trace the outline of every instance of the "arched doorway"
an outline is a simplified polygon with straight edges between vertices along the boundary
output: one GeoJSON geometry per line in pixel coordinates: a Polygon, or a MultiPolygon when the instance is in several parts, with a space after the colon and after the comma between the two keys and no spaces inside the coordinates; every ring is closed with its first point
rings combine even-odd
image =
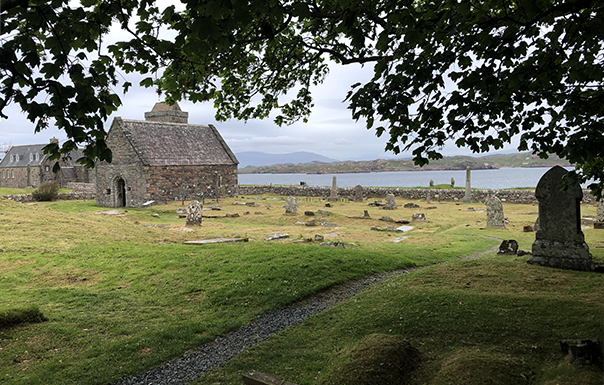
{"type": "Polygon", "coordinates": [[[116,207],[126,207],[126,191],[125,182],[122,178],[118,178],[116,182],[116,207]]]}

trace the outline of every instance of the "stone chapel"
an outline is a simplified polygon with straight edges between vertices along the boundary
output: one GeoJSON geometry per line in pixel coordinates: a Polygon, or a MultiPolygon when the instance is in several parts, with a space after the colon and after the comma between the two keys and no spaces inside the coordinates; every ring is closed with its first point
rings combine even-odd
{"type": "Polygon", "coordinates": [[[159,203],[175,200],[184,200],[201,199],[205,197],[234,196],[238,195],[238,160],[213,125],[188,124],[188,113],[181,110],[178,104],[171,106],[164,103],[157,103],[151,112],[146,112],[144,121],[115,118],[107,135],[106,142],[112,153],[112,163],[100,162],[95,166],[96,180],[96,201],[98,205],[108,207],[138,207],[149,201],[159,203]]]}

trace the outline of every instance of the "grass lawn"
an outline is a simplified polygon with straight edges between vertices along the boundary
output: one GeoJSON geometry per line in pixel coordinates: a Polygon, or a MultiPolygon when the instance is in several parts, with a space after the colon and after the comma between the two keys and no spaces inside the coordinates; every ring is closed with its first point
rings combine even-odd
{"type": "MultiPolygon", "coordinates": [[[[487,213],[467,210],[468,205],[480,210],[484,205],[434,204],[435,209],[405,209],[401,200],[396,211],[383,211],[363,203],[334,202],[330,209],[320,200],[301,200],[298,216],[285,216],[281,197],[262,196],[206,202],[205,206],[220,206],[220,210],[203,212],[221,218],[206,218],[202,226],[189,233],[174,210],[182,207],[180,202],[137,209],[120,209],[121,216],[107,215],[91,201],[59,201],[28,205],[0,199],[0,357],[0,379],[6,384],[106,384],[172,359],[249,321],[262,312],[286,306],[333,285],[378,272],[439,263],[491,248],[500,242],[491,238],[516,239],[522,249],[530,249],[535,233],[522,233],[522,226],[536,220],[536,206],[504,204],[509,230],[484,229],[487,213]],[[417,211],[425,212],[428,221],[412,223],[415,227],[401,243],[389,242],[403,234],[369,229],[392,224],[378,220],[382,215],[406,221],[417,211]],[[184,246],[183,241],[237,236],[249,238],[251,242],[200,246],[184,246]],[[295,223],[308,220],[303,211],[331,210],[332,215],[314,216],[320,221],[335,223],[338,227],[304,226],[295,223]],[[317,242],[306,242],[316,234],[346,243],[346,249],[320,247],[317,242]],[[277,233],[288,233],[291,239],[267,242],[262,237],[277,233]],[[348,218],[361,215],[367,209],[373,219],[348,218]],[[15,314],[24,317],[3,325],[15,314]],[[241,215],[236,218],[223,218],[226,213],[241,215]],[[253,208],[235,202],[256,203],[253,208]]],[[[582,383],[595,383],[598,373],[591,367],[576,367],[561,360],[557,344],[559,339],[598,337],[602,332],[604,282],[599,274],[561,271],[526,265],[524,258],[492,256],[476,261],[459,261],[438,266],[390,280],[249,350],[223,369],[205,377],[201,384],[242,384],[240,373],[256,368],[299,384],[343,383],[339,376],[351,368],[363,368],[355,360],[360,347],[389,346],[389,341],[404,338],[421,352],[422,363],[415,372],[419,383],[469,383],[449,380],[500,375],[510,383],[573,383],[580,376],[582,383]]],[[[604,262],[603,233],[587,228],[584,232],[596,262],[604,262]]],[[[584,206],[583,214],[595,214],[595,206],[584,206]]]]}

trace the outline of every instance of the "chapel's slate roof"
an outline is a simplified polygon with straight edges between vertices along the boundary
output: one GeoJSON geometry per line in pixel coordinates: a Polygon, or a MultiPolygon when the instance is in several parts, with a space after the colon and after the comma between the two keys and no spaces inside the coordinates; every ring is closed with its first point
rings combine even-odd
{"type": "Polygon", "coordinates": [[[199,125],[153,121],[126,120],[118,117],[116,121],[122,128],[125,135],[144,164],[150,166],[216,165],[238,165],[238,161],[226,143],[213,125],[199,125]]]}

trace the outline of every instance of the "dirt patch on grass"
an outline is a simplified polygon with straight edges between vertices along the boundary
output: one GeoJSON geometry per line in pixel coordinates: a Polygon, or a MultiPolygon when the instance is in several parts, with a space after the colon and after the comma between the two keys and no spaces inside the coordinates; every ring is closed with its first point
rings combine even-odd
{"type": "Polygon", "coordinates": [[[54,270],[45,272],[39,275],[37,279],[35,280],[36,284],[42,283],[52,286],[68,287],[81,286],[90,286],[95,285],[102,279],[102,275],[98,272],[93,270],[81,270],[76,269],[68,271],[54,270]]]}
{"type": "Polygon", "coordinates": [[[332,371],[323,384],[335,384],[342,385],[346,384],[365,385],[379,384],[384,385],[395,385],[408,384],[413,380],[416,369],[420,367],[422,360],[422,354],[399,335],[372,334],[365,338],[362,342],[350,349],[344,351],[340,354],[348,355],[348,362],[332,371]]]}
{"type": "Polygon", "coordinates": [[[18,260],[10,261],[0,262],[0,274],[6,273],[10,272],[15,271],[25,266],[32,264],[33,262],[32,260],[24,259],[20,259],[22,260],[18,260]]]}
{"type": "Polygon", "coordinates": [[[482,385],[486,383],[495,385],[520,384],[528,384],[530,380],[530,368],[523,364],[516,358],[500,354],[483,352],[476,348],[459,350],[443,360],[441,367],[431,383],[434,385],[458,385],[482,385]]]}

